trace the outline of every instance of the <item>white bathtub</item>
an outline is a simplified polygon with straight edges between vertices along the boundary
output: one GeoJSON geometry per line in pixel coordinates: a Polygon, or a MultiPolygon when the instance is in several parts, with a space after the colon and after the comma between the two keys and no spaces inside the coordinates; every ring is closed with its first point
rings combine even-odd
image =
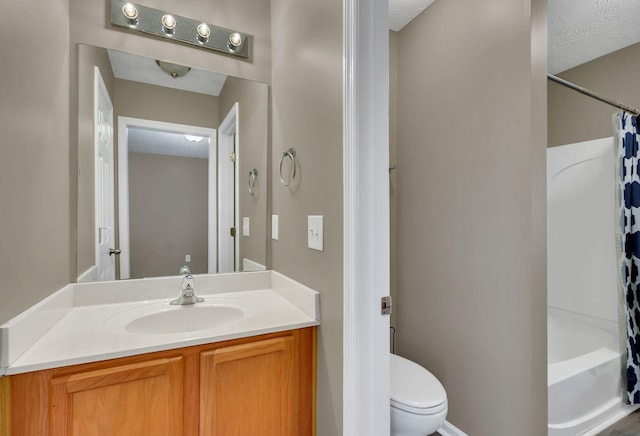
{"type": "Polygon", "coordinates": [[[547,149],[547,190],[548,330],[548,400],[549,406],[548,435],[553,436],[574,436],[581,435],[620,416],[627,408],[622,399],[621,381],[622,369],[620,359],[617,320],[618,307],[615,232],[616,225],[613,138],[596,140],[547,149]]]}
{"type": "Polygon", "coordinates": [[[613,322],[549,307],[548,316],[548,404],[548,436],[573,436],[580,435],[628,409],[622,399],[620,354],[618,350],[617,325],[613,322]]]}

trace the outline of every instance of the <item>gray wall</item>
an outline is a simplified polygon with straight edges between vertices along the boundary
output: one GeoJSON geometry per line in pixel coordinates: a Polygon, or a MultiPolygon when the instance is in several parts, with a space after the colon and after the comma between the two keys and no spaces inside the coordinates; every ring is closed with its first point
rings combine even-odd
{"type": "Polygon", "coordinates": [[[176,275],[181,265],[185,263],[185,254],[191,254],[190,266],[192,273],[206,273],[208,254],[207,224],[208,208],[208,159],[181,157],[129,152],[130,245],[131,256],[130,263],[131,278],[137,278],[176,275]]]}
{"type": "Polygon", "coordinates": [[[246,258],[266,266],[267,262],[266,244],[267,232],[267,197],[269,192],[267,175],[268,127],[268,87],[262,83],[244,80],[229,76],[219,97],[220,121],[222,121],[235,102],[239,102],[239,137],[238,164],[239,180],[240,214],[238,218],[239,228],[242,229],[242,217],[250,217],[250,236],[246,237],[239,230],[240,244],[240,261],[246,258]],[[258,174],[254,195],[250,195],[248,189],[248,176],[250,169],[258,169],[258,174]]]}
{"type": "Polygon", "coordinates": [[[273,213],[279,215],[279,240],[272,242],[272,264],[273,268],[321,292],[321,322],[318,341],[318,436],[342,435],[342,407],[343,263],[342,113],[342,0],[328,0],[300,1],[296,0],[272,0],[272,137],[272,201],[273,213]],[[299,164],[297,182],[290,188],[282,186],[279,181],[278,170],[281,154],[290,147],[295,147],[299,164]],[[324,252],[307,249],[307,215],[324,215],[324,252]]]}
{"type": "Polygon", "coordinates": [[[217,129],[219,123],[218,106],[218,97],[164,87],[119,79],[115,79],[115,93],[112,97],[114,101],[115,122],[117,123],[117,116],[123,116],[217,129]]]}
{"type": "Polygon", "coordinates": [[[0,317],[3,321],[14,316],[76,277],[77,175],[78,157],[77,126],[69,120],[70,96],[76,99],[78,74],[75,68],[77,56],[76,43],[84,43],[218,71],[223,73],[273,84],[272,95],[273,145],[271,174],[282,151],[292,146],[299,151],[300,179],[291,191],[275,183],[271,189],[273,209],[281,217],[281,238],[272,246],[273,267],[322,292],[323,315],[318,347],[318,434],[323,436],[340,435],[342,425],[342,2],[336,0],[305,2],[290,0],[259,1],[253,0],[194,0],[178,3],[167,0],[148,0],[145,5],[247,32],[253,36],[254,45],[251,59],[246,61],[109,27],[104,0],[54,0],[45,4],[28,0],[25,5],[33,25],[48,29],[46,39],[23,33],[21,12],[14,8],[4,11],[7,22],[0,35],[13,43],[3,45],[5,87],[2,107],[3,139],[8,146],[3,149],[0,191],[6,212],[0,214],[0,228],[4,229],[0,263],[4,280],[0,317]],[[325,251],[321,253],[306,249],[306,217],[309,213],[325,215],[325,251]]]}
{"type": "Polygon", "coordinates": [[[431,370],[445,386],[449,402],[449,421],[472,436],[509,435],[534,436],[546,434],[546,360],[545,189],[545,138],[546,2],[537,0],[437,1],[398,34],[398,95],[397,294],[398,353],[414,360],[431,370]]]}
{"type": "MultiPolygon", "coordinates": [[[[613,136],[612,115],[619,111],[617,109],[550,81],[548,87],[548,146],[554,146],[613,136]]],[[[640,67],[640,43],[628,47],[566,71],[558,75],[564,79],[591,90],[601,95],[637,108],[640,108],[640,89],[637,85],[637,73],[640,67]]]]}
{"type": "Polygon", "coordinates": [[[69,59],[68,2],[64,0],[41,1],[27,0],[18,7],[4,6],[2,15],[5,22],[0,30],[0,57],[3,61],[1,86],[0,127],[2,138],[0,165],[0,275],[2,282],[0,289],[0,323],[5,322],[70,281],[71,262],[75,265],[75,246],[68,191],[71,177],[69,159],[69,59]],[[35,29],[47,29],[45,34],[25,31],[24,11],[28,11],[28,23],[35,29]]]}

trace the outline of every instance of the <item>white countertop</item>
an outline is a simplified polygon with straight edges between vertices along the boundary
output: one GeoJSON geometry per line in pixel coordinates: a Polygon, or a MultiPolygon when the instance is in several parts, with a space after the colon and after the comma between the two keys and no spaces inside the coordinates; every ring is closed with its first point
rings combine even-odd
{"type": "Polygon", "coordinates": [[[177,297],[176,292],[179,287],[180,277],[69,285],[42,302],[0,327],[0,375],[8,375],[203,344],[319,325],[319,297],[318,293],[276,272],[266,272],[196,276],[196,293],[206,301],[190,306],[170,306],[168,302],[177,297]],[[126,325],[137,317],[164,311],[182,311],[189,318],[197,312],[193,308],[220,306],[239,308],[238,315],[230,321],[217,326],[198,326],[190,331],[180,332],[181,326],[163,325],[163,331],[132,333],[126,325]],[[151,294],[162,298],[149,299],[151,294]]]}

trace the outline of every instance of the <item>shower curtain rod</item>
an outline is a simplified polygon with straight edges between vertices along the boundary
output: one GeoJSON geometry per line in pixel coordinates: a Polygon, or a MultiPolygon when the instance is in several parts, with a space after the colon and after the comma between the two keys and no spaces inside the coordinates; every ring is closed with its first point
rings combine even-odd
{"type": "Polygon", "coordinates": [[[569,88],[588,96],[602,102],[612,106],[623,110],[633,114],[637,116],[640,115],[640,111],[637,109],[619,102],[603,97],[587,89],[572,83],[556,76],[551,74],[547,74],[547,78],[550,80],[569,88]]]}

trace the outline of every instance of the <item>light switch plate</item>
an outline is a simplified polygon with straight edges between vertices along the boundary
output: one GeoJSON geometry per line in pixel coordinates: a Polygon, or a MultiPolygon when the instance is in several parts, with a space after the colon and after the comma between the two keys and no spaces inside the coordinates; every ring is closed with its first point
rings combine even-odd
{"type": "Polygon", "coordinates": [[[190,254],[186,254],[185,257],[185,262],[191,262],[191,256],[190,254]]]}
{"type": "Polygon", "coordinates": [[[249,217],[243,217],[243,224],[242,226],[243,236],[247,237],[250,236],[250,221],[249,217]]]}
{"type": "Polygon", "coordinates": [[[272,239],[274,240],[278,240],[279,238],[279,216],[277,215],[272,215],[272,239]]]}
{"type": "Polygon", "coordinates": [[[307,234],[308,238],[308,247],[319,251],[323,251],[323,216],[308,216],[308,230],[307,234]]]}

